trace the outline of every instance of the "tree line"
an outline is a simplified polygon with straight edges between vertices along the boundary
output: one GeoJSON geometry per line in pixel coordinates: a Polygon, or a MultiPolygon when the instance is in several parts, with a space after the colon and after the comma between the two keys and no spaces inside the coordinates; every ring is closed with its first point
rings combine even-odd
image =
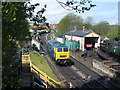
{"type": "Polygon", "coordinates": [[[30,27],[28,20],[33,21],[35,25],[39,24],[40,23],[44,23],[46,20],[43,14],[45,11],[46,6],[45,5],[43,10],[43,8],[39,11],[38,11],[36,15],[33,15],[33,13],[36,7],[36,6],[40,5],[37,3],[32,5],[30,2],[2,2],[2,36],[2,88],[5,89],[19,89],[21,87],[22,83],[22,78],[20,73],[20,69],[19,67],[21,64],[21,62],[18,57],[20,55],[16,54],[19,52],[17,52],[19,48],[23,48],[21,46],[21,42],[26,40],[26,37],[29,37],[30,35],[29,31],[30,27]]]}
{"type": "Polygon", "coordinates": [[[77,16],[77,15],[73,13],[69,13],[68,15],[64,16],[61,20],[58,25],[58,30],[57,34],[66,34],[64,33],[76,30],[82,30],[84,25],[86,29],[91,30],[92,30],[98,34],[102,36],[106,36],[110,39],[113,40],[117,37],[120,37],[120,30],[118,26],[119,25],[110,25],[108,21],[102,21],[94,25],[94,22],[93,17],[90,16],[85,19],[84,20],[81,16],[77,16]]]}

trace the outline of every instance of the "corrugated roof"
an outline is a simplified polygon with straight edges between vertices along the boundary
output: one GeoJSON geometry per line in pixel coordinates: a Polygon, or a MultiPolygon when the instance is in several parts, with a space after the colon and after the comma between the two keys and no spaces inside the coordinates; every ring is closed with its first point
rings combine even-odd
{"type": "Polygon", "coordinates": [[[59,35],[56,37],[63,38],[64,38],[64,35],[59,35]]]}
{"type": "Polygon", "coordinates": [[[88,31],[85,31],[81,30],[81,31],[69,32],[64,35],[69,35],[80,36],[84,36],[92,32],[88,31]]]}

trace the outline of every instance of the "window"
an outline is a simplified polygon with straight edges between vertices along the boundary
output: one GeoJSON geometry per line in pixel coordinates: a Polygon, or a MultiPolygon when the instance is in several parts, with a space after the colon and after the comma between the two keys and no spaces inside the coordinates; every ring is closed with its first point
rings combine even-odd
{"type": "Polygon", "coordinates": [[[68,52],[68,48],[63,48],[64,52],[68,52]]]}
{"type": "Polygon", "coordinates": [[[58,52],[62,52],[62,48],[58,48],[58,52]]]}

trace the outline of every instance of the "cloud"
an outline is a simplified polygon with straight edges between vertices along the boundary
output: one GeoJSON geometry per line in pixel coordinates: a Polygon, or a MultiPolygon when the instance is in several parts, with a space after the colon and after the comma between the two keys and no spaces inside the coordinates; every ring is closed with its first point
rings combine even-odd
{"type": "Polygon", "coordinates": [[[47,15],[53,15],[60,14],[65,12],[65,8],[64,10],[57,2],[51,2],[47,4],[47,11],[44,13],[47,15]]]}
{"type": "MultiPolygon", "coordinates": [[[[97,5],[97,6],[93,8],[89,11],[85,11],[85,13],[74,13],[78,15],[78,16],[82,16],[84,19],[88,17],[88,16],[92,16],[93,17],[95,22],[97,23],[101,21],[108,21],[110,23],[117,23],[117,18],[118,20],[117,14],[118,16],[117,12],[118,14],[118,1],[120,0],[103,0],[105,1],[101,0],[93,0],[93,2],[96,1],[98,1],[94,3],[97,5]]],[[[61,7],[57,1],[55,0],[38,0],[40,1],[36,0],[31,0],[33,1],[35,2],[33,3],[38,2],[40,3],[40,7],[37,8],[36,11],[40,10],[45,4],[47,4],[47,8],[45,13],[44,14],[46,17],[48,22],[52,24],[52,23],[55,24],[59,23],[61,19],[69,13],[72,11],[68,11],[61,7]]],[[[60,1],[62,0],[58,0],[60,1]]],[[[67,0],[63,0],[65,1],[67,0]]]]}
{"type": "Polygon", "coordinates": [[[45,15],[53,15],[60,14],[64,13],[64,10],[52,10],[50,11],[45,13],[45,15]]]}

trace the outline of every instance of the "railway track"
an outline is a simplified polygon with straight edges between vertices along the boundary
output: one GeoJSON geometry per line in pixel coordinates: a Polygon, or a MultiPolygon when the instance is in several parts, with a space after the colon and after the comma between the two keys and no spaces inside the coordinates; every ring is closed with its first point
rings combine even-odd
{"type": "Polygon", "coordinates": [[[46,48],[45,48],[45,42],[43,48],[45,50],[46,54],[50,59],[48,60],[48,62],[53,69],[56,72],[56,75],[58,75],[59,77],[62,77],[59,80],[63,80],[69,82],[69,83],[72,83],[74,89],[76,86],[78,86],[78,83],[79,85],[83,85],[83,83],[84,81],[82,80],[82,78],[76,74],[69,66],[66,66],[66,67],[61,67],[61,66],[58,66],[55,64],[54,60],[52,60],[51,56],[47,52],[46,48]],[[62,74],[62,75],[58,75],[58,74],[62,74]],[[62,78],[62,79],[61,79],[62,78]]]}
{"type": "MultiPolygon", "coordinates": [[[[76,70],[71,67],[68,66],[64,67],[56,66],[55,64],[55,66],[60,72],[64,77],[65,80],[71,83],[72,83],[74,88],[77,87],[82,88],[80,87],[89,88],[98,88],[107,89],[107,90],[111,88],[114,88],[115,90],[116,86],[114,84],[110,83],[105,79],[93,71],[91,70],[87,67],[78,61],[73,58],[72,59],[74,63],[75,61],[75,63],[74,67],[78,68],[76,70]],[[90,80],[89,81],[87,80],[88,81],[84,80],[89,77],[87,76],[91,76],[90,80]],[[84,78],[80,75],[83,75],[81,74],[86,75],[84,78]]],[[[46,44],[44,43],[43,47],[46,53],[47,54],[48,54],[46,48],[45,49],[46,44]]],[[[51,63],[53,63],[53,60],[51,60],[51,63]]]]}
{"type": "Polygon", "coordinates": [[[108,53],[101,51],[103,50],[98,49],[97,51],[96,49],[96,53],[103,59],[114,60],[119,62],[120,61],[116,58],[112,56],[111,57],[108,53]]]}
{"type": "Polygon", "coordinates": [[[106,79],[109,79],[107,77],[103,77],[98,74],[87,67],[83,64],[73,58],[70,59],[74,60],[75,64],[75,66],[78,70],[79,69],[85,74],[89,76],[91,76],[90,80],[94,80],[100,84],[104,87],[108,89],[111,88],[118,88],[116,85],[111,82],[110,82],[106,79]]]}
{"type": "MultiPolygon", "coordinates": [[[[59,66],[54,66],[57,67],[57,70],[58,68],[61,73],[63,77],[64,75],[64,79],[67,79],[64,81],[66,81],[72,84],[74,86],[72,88],[78,87],[81,88],[84,86],[84,88],[100,88],[105,89],[106,87],[99,82],[94,79],[93,78],[94,82],[89,82],[88,84],[86,80],[85,80],[88,76],[88,74],[84,73],[86,74],[83,79],[82,77],[78,72],[82,71],[81,72],[81,74],[85,71],[77,70],[73,70],[73,68],[68,66],[63,67],[59,66]]],[[[52,60],[51,62],[55,64],[52,60]]]]}
{"type": "Polygon", "coordinates": [[[92,81],[85,84],[90,88],[93,89],[97,88],[98,89],[106,90],[106,87],[105,87],[101,84],[95,80],[92,81]]]}
{"type": "Polygon", "coordinates": [[[100,88],[104,90],[108,88],[109,87],[104,86],[102,83],[97,80],[93,79],[94,80],[87,80],[87,76],[86,74],[86,78],[82,78],[79,74],[70,67],[66,66],[67,67],[61,67],[60,69],[60,73],[61,71],[62,75],[64,75],[68,82],[71,83],[72,83],[74,89],[75,88],[83,88],[84,85],[84,88],[88,88],[93,89],[91,88],[96,88],[100,89],[100,88]]]}
{"type": "MultiPolygon", "coordinates": [[[[69,67],[61,67],[60,70],[61,73],[63,74],[67,81],[68,82],[72,84],[72,88],[75,88],[77,86],[82,86],[85,82],[86,81],[82,81],[84,80],[79,76],[69,67]]],[[[59,66],[58,65],[58,67],[59,67],[59,66]]]]}
{"type": "Polygon", "coordinates": [[[78,86],[78,82],[79,84],[83,84],[83,82],[82,78],[80,78],[69,66],[63,67],[59,66],[55,64],[54,60],[52,60],[51,56],[48,54],[46,49],[43,45],[44,51],[45,49],[46,54],[50,59],[49,58],[48,62],[53,69],[56,73],[56,75],[57,75],[60,77],[62,77],[58,80],[63,80],[68,82],[71,83],[72,83],[73,87],[74,87],[78,86]],[[61,74],[63,75],[59,75],[57,74],[61,74]],[[54,65],[53,66],[53,64],[54,64],[54,65]]]}

